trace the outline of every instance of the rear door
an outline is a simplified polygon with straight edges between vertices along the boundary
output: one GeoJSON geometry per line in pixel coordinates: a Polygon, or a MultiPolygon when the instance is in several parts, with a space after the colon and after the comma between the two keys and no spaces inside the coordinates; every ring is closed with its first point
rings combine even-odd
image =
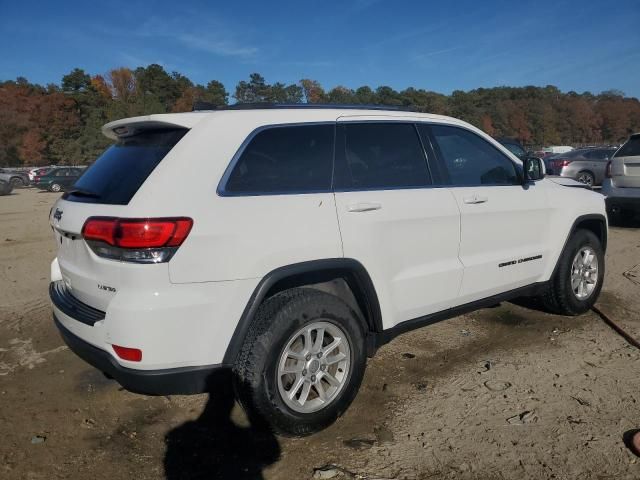
{"type": "Polygon", "coordinates": [[[440,125],[422,125],[421,130],[433,145],[442,168],[447,174],[450,187],[461,213],[461,237],[459,257],[464,267],[464,274],[458,303],[463,304],[534,283],[540,279],[549,253],[549,208],[544,186],[532,183],[523,187],[518,170],[522,168],[488,141],[473,131],[456,126],[440,125]]]}
{"type": "Polygon", "coordinates": [[[611,166],[611,173],[616,187],[621,187],[640,188],[640,134],[635,134],[613,155],[611,166]]]}
{"type": "Polygon", "coordinates": [[[338,120],[334,186],[337,211],[345,256],[360,261],[372,277],[381,305],[384,327],[388,328],[399,323],[451,307],[456,299],[462,277],[462,267],[458,258],[460,231],[460,214],[455,199],[447,189],[435,187],[422,144],[415,125],[411,122],[381,121],[380,117],[343,117],[338,120]]]}

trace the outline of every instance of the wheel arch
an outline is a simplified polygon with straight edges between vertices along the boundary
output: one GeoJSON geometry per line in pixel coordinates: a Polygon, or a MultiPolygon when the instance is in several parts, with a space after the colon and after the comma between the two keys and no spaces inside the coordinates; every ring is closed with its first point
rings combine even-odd
{"type": "Polygon", "coordinates": [[[577,230],[582,229],[590,231],[596,235],[600,241],[604,252],[606,252],[608,235],[607,225],[607,221],[605,216],[601,214],[588,214],[577,217],[573,223],[566,237],[559,255],[556,261],[554,269],[551,275],[552,279],[555,275],[559,264],[568,242],[572,236],[577,230]]]}
{"type": "Polygon", "coordinates": [[[284,290],[297,287],[323,284],[342,279],[353,297],[365,323],[367,343],[367,352],[372,355],[376,347],[375,334],[382,332],[382,318],[378,298],[372,281],[365,267],[356,260],[348,258],[333,258],[303,262],[277,268],[265,275],[254,290],[237,324],[224,356],[223,363],[229,365],[234,363],[243,344],[250,325],[254,318],[258,308],[264,300],[284,290]]]}

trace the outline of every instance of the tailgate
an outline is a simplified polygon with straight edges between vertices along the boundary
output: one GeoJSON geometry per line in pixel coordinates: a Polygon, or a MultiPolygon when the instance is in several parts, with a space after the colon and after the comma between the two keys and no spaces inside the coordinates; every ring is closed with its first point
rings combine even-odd
{"type": "MultiPolygon", "coordinates": [[[[124,133],[124,137],[107,149],[52,208],[50,220],[58,250],[58,261],[65,286],[77,300],[103,312],[119,290],[128,287],[130,291],[143,288],[154,288],[154,282],[168,281],[168,268],[166,263],[141,265],[96,254],[82,237],[82,229],[89,217],[127,218],[136,217],[129,203],[157,166],[189,130],[171,125],[160,129],[157,123],[135,124],[135,129],[122,126],[122,121],[117,128],[124,133]]],[[[149,214],[145,211],[142,218],[149,214]]]]}
{"type": "Polygon", "coordinates": [[[630,156],[626,157],[617,157],[613,159],[611,167],[611,173],[615,180],[616,187],[631,188],[640,188],[640,156],[630,156]]]}
{"type": "Polygon", "coordinates": [[[122,213],[122,207],[77,203],[60,199],[53,207],[50,219],[58,251],[57,256],[63,280],[67,289],[80,301],[99,310],[106,311],[109,303],[121,285],[121,262],[99,258],[91,250],[81,236],[82,227],[89,216],[117,216],[122,213]]]}

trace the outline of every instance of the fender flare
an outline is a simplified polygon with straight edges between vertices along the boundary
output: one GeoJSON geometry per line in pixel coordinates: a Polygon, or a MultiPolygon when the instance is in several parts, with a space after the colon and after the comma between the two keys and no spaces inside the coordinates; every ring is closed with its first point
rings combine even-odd
{"type": "Polygon", "coordinates": [[[355,259],[347,258],[331,258],[297,263],[277,268],[264,276],[254,290],[240,318],[225,352],[222,364],[233,365],[241,349],[250,325],[259,307],[270,291],[277,283],[300,274],[317,274],[324,277],[331,276],[334,272],[336,277],[347,275],[356,284],[359,291],[353,292],[363,313],[366,317],[370,333],[374,335],[383,331],[381,312],[377,294],[371,278],[363,265],[355,259]]]}
{"type": "Polygon", "coordinates": [[[575,232],[584,221],[593,220],[601,224],[600,227],[601,229],[600,236],[602,240],[602,244],[603,252],[606,252],[608,236],[607,220],[605,216],[601,214],[585,214],[587,215],[582,215],[576,218],[568,232],[561,250],[560,249],[560,254],[556,260],[556,263],[551,275],[550,279],[554,278],[558,268],[559,268],[559,264],[563,254],[570,239],[575,232]]]}

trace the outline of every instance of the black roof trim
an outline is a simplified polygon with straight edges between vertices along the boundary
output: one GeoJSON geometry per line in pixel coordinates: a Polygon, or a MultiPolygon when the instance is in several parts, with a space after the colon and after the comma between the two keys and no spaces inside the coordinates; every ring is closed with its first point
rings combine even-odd
{"type": "Polygon", "coordinates": [[[257,103],[239,103],[232,105],[217,105],[212,103],[198,101],[193,103],[193,111],[215,111],[238,110],[284,109],[353,109],[370,110],[393,111],[403,111],[421,113],[414,108],[403,106],[373,105],[357,104],[308,104],[304,103],[298,104],[257,103]]]}

